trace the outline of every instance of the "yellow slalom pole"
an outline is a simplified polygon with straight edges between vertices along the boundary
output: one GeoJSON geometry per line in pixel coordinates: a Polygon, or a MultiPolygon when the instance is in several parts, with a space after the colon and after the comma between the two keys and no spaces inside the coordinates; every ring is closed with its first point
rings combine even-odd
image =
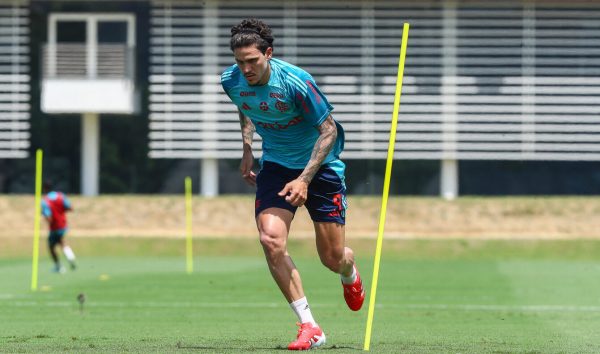
{"type": "Polygon", "coordinates": [[[391,129],[390,134],[383,190],[377,242],[369,304],[368,314],[365,337],[364,350],[368,352],[370,345],[373,319],[378,279],[384,228],[385,224],[391,174],[395,145],[397,125],[400,103],[407,45],[409,28],[409,23],[404,23],[398,71],[391,129]]]}
{"type": "Polygon", "coordinates": [[[33,250],[32,272],[31,287],[31,291],[36,291],[38,284],[39,245],[40,233],[41,211],[41,195],[43,150],[37,149],[36,154],[36,164],[35,187],[35,204],[34,227],[33,250]]]}
{"type": "Polygon", "coordinates": [[[185,178],[185,193],[186,215],[186,265],[187,273],[190,274],[193,272],[193,260],[192,237],[192,182],[189,176],[185,178]]]}

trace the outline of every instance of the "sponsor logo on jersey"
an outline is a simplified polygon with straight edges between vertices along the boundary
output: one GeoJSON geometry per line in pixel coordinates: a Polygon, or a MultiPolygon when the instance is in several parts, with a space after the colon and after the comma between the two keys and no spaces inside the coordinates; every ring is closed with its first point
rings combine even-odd
{"type": "Polygon", "coordinates": [[[281,99],[284,98],[284,95],[280,93],[276,93],[272,92],[269,95],[269,97],[273,98],[277,98],[281,99]]]}
{"type": "Polygon", "coordinates": [[[240,94],[241,97],[243,97],[256,96],[256,92],[252,91],[241,91],[240,94]]]}
{"type": "Polygon", "coordinates": [[[259,106],[262,111],[268,111],[269,109],[267,102],[264,102],[264,101],[260,103],[260,106],[259,106]]]}
{"type": "Polygon", "coordinates": [[[256,124],[261,127],[265,129],[284,130],[288,129],[290,127],[298,124],[304,120],[303,116],[299,116],[292,119],[285,124],[275,123],[257,122],[256,124]]]}

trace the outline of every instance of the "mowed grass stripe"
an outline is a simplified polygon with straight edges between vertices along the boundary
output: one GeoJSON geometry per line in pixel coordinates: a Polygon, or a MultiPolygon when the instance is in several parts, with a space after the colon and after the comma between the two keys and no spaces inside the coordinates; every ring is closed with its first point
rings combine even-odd
{"type": "MultiPolygon", "coordinates": [[[[375,304],[378,309],[399,309],[403,310],[418,309],[425,310],[460,311],[525,312],[600,312],[600,306],[549,305],[525,305],[521,306],[469,304],[458,305],[442,304],[375,304]]],[[[289,307],[281,302],[264,303],[206,302],[110,302],[98,301],[85,304],[85,308],[123,308],[127,307],[152,308],[283,308],[287,309],[289,307]]],[[[39,307],[37,306],[71,308],[75,307],[73,301],[5,301],[4,306],[17,307],[39,307]]],[[[339,304],[331,304],[310,302],[310,306],[314,308],[337,307],[339,304]]],[[[11,297],[9,294],[5,299],[11,297]]]]}
{"type": "MultiPolygon", "coordinates": [[[[247,249],[240,256],[208,254],[198,258],[196,273],[185,275],[185,259],[181,257],[148,255],[100,257],[82,254],[78,271],[60,275],[49,273],[50,263],[44,257],[40,270],[40,286],[46,285],[49,291],[29,292],[30,262],[26,259],[0,260],[0,352],[204,352],[209,353],[280,352],[295,335],[295,319],[272,280],[262,257],[249,255],[247,249]],[[81,314],[75,297],[83,291],[88,299],[81,314]]],[[[493,252],[498,243],[469,245],[456,240],[456,244],[441,241],[421,244],[417,247],[398,246],[398,249],[411,249],[411,255],[389,252],[382,257],[377,310],[375,314],[371,350],[375,353],[498,353],[587,353],[600,352],[600,336],[595,329],[600,328],[600,289],[597,280],[600,276],[600,263],[586,254],[578,258],[576,252],[564,252],[565,247],[578,250],[582,245],[542,245],[536,248],[499,247],[493,252]],[[444,258],[439,249],[457,249],[461,252],[444,258]]],[[[366,312],[350,312],[343,301],[338,278],[323,267],[316,258],[301,253],[295,260],[302,273],[307,294],[315,316],[326,332],[329,340],[326,348],[337,353],[357,353],[362,347],[366,312]]],[[[358,260],[368,288],[372,262],[362,249],[358,260]]]]}

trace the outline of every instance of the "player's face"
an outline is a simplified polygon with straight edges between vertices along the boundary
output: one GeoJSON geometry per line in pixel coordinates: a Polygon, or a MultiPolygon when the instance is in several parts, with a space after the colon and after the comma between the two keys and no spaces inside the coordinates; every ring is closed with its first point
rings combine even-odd
{"type": "Polygon", "coordinates": [[[272,47],[268,47],[264,54],[254,45],[246,47],[238,48],[234,49],[234,54],[237,65],[243,74],[249,85],[263,85],[268,82],[270,74],[270,67],[268,61],[272,56],[272,47]]]}

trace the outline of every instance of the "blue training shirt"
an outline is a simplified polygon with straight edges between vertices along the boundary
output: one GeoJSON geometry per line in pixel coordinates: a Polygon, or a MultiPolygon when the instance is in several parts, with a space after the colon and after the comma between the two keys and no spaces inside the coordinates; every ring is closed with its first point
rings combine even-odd
{"type": "MultiPolygon", "coordinates": [[[[302,69],[281,60],[272,58],[269,62],[271,70],[268,84],[257,86],[250,86],[236,64],[226,69],[221,76],[221,83],[225,92],[242,113],[250,118],[262,140],[263,155],[261,160],[271,161],[292,169],[304,169],[309,161],[316,141],[319,135],[317,127],[323,123],[330,114],[333,108],[319,89],[311,75],[302,69]]],[[[344,145],[344,131],[340,124],[336,122],[337,130],[337,139],[332,149],[322,164],[338,161],[344,145]]]]}

